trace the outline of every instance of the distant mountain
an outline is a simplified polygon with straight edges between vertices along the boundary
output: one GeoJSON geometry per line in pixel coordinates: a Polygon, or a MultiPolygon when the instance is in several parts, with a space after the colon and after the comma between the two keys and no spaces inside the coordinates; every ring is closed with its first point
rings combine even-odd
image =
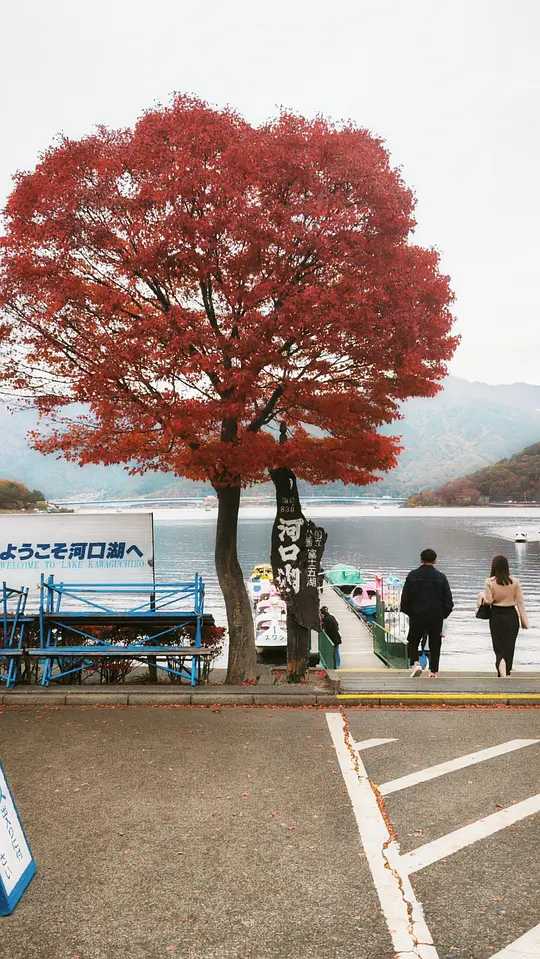
{"type": "Polygon", "coordinates": [[[403,420],[383,432],[401,435],[403,449],[397,469],[388,474],[376,488],[384,492],[406,495],[417,490],[436,487],[448,481],[496,462],[540,440],[540,386],[524,384],[492,385],[448,377],[443,390],[436,397],[429,399],[412,399],[403,405],[403,420]]]}
{"type": "Polygon", "coordinates": [[[27,434],[37,427],[37,415],[32,411],[25,410],[11,413],[6,406],[0,406],[0,426],[1,446],[3,455],[0,459],[0,478],[15,479],[31,486],[38,485],[49,500],[69,498],[96,501],[108,499],[149,497],[158,495],[173,496],[196,496],[207,488],[204,484],[178,478],[171,474],[150,472],[140,476],[132,476],[121,466],[99,466],[89,465],[82,467],[53,455],[45,456],[32,449],[27,439],[27,434]]]}
{"type": "Polygon", "coordinates": [[[506,458],[489,467],[451,481],[434,490],[426,490],[409,498],[408,504],[414,506],[445,505],[474,505],[507,502],[540,502],[540,443],[536,443],[510,458],[506,458]]]}
{"type": "MultiPolygon", "coordinates": [[[[386,475],[368,492],[405,496],[422,489],[435,488],[451,480],[497,462],[540,440],[540,386],[521,384],[496,386],[449,377],[443,391],[432,399],[413,399],[403,405],[403,419],[384,429],[387,434],[400,435],[403,449],[397,469],[386,475]]],[[[36,415],[28,411],[11,414],[0,406],[0,423],[3,456],[0,462],[0,478],[15,479],[33,487],[37,485],[49,499],[75,498],[93,500],[166,496],[198,496],[210,491],[207,485],[177,478],[173,474],[150,473],[132,477],[120,466],[78,466],[50,456],[45,457],[30,448],[25,434],[36,426],[36,415]]],[[[358,488],[335,483],[325,487],[323,491],[355,496],[362,492],[358,488]]],[[[307,484],[301,484],[304,492],[312,490],[307,484]]]]}

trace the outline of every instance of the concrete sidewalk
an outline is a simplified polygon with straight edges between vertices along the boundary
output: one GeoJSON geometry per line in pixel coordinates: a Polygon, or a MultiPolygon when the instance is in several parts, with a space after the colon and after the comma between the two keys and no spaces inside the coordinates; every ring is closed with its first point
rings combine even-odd
{"type": "Polygon", "coordinates": [[[502,679],[493,674],[466,672],[456,672],[440,673],[437,680],[422,676],[412,679],[408,670],[389,670],[381,674],[377,673],[341,670],[329,672],[329,676],[338,684],[338,701],[343,702],[373,702],[379,705],[392,702],[490,703],[540,703],[540,672],[516,672],[510,677],[502,679]]]}
{"type": "Polygon", "coordinates": [[[287,683],[272,685],[267,682],[245,686],[209,685],[194,688],[163,683],[157,685],[141,684],[98,685],[94,684],[69,686],[52,684],[48,687],[21,685],[9,690],[0,690],[0,705],[88,705],[111,704],[128,706],[169,704],[186,706],[235,705],[327,706],[357,702],[378,706],[391,703],[436,704],[540,704],[540,672],[517,672],[507,679],[481,673],[441,673],[438,679],[419,678],[412,680],[407,672],[387,669],[381,672],[336,670],[328,672],[330,682],[321,681],[297,685],[287,683]]]}
{"type": "Polygon", "coordinates": [[[215,704],[244,705],[296,705],[317,706],[336,704],[335,692],[331,686],[295,685],[247,685],[243,686],[211,685],[195,687],[162,683],[158,685],[144,684],[134,686],[125,684],[103,685],[50,686],[46,688],[37,686],[20,686],[0,692],[0,704],[5,706],[46,704],[67,706],[109,704],[128,706],[161,705],[210,705],[215,704]]]}

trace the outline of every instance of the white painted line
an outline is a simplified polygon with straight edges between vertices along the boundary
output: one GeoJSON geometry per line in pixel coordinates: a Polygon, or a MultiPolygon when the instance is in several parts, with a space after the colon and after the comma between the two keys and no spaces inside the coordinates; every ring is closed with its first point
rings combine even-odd
{"type": "Polygon", "coordinates": [[[540,955],[540,924],[491,957],[491,959],[537,959],[540,955]]]}
{"type": "Polygon", "coordinates": [[[343,717],[337,713],[327,713],[326,718],[355,817],[361,842],[363,846],[383,913],[389,930],[397,959],[439,959],[424,917],[422,906],[416,898],[407,875],[403,868],[398,845],[391,837],[368,778],[366,770],[358,754],[353,751],[353,743],[349,740],[343,717]]]}
{"type": "Polygon", "coordinates": [[[381,794],[385,796],[405,788],[412,786],[493,758],[518,749],[538,743],[539,739],[517,739],[462,756],[452,760],[419,770],[411,774],[386,782],[379,787],[381,794]]]}
{"type": "Polygon", "coordinates": [[[396,742],[398,740],[394,738],[373,738],[357,742],[353,742],[353,748],[358,751],[367,749],[392,742],[396,742]]]}
{"type": "Polygon", "coordinates": [[[529,798],[447,834],[412,851],[402,856],[402,866],[410,875],[472,844],[516,823],[529,816],[540,811],[540,793],[529,798]]]}

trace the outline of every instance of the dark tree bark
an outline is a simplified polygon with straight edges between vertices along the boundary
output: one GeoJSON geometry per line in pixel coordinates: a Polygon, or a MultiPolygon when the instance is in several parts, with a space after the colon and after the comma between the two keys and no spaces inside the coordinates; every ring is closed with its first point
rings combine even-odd
{"type": "Polygon", "coordinates": [[[300,682],[305,676],[309,661],[311,641],[311,633],[309,629],[300,625],[288,606],[287,613],[287,677],[290,682],[300,682]]]}
{"type": "Polygon", "coordinates": [[[229,631],[229,649],[228,666],[226,683],[233,684],[256,679],[256,655],[253,618],[251,607],[237,553],[237,537],[238,515],[241,491],[240,486],[215,488],[218,501],[218,511],[215,550],[215,562],[219,583],[224,597],[229,631]]]}

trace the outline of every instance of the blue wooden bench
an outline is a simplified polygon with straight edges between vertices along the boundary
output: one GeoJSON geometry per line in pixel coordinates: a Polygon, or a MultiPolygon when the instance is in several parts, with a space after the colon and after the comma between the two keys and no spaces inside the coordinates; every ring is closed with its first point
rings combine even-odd
{"type": "Polygon", "coordinates": [[[118,660],[134,660],[148,665],[149,660],[167,659],[167,666],[163,666],[157,661],[156,666],[181,679],[189,679],[192,685],[201,683],[202,667],[205,661],[209,662],[215,654],[213,650],[204,647],[139,644],[134,643],[123,646],[119,644],[98,644],[92,645],[37,647],[18,651],[28,657],[30,661],[37,661],[41,664],[46,663],[50,666],[49,682],[80,672],[84,669],[96,668],[103,664],[118,660]],[[190,659],[195,671],[194,683],[191,669],[188,670],[185,664],[190,659]],[[60,667],[56,675],[52,670],[55,663],[60,667]]]}

